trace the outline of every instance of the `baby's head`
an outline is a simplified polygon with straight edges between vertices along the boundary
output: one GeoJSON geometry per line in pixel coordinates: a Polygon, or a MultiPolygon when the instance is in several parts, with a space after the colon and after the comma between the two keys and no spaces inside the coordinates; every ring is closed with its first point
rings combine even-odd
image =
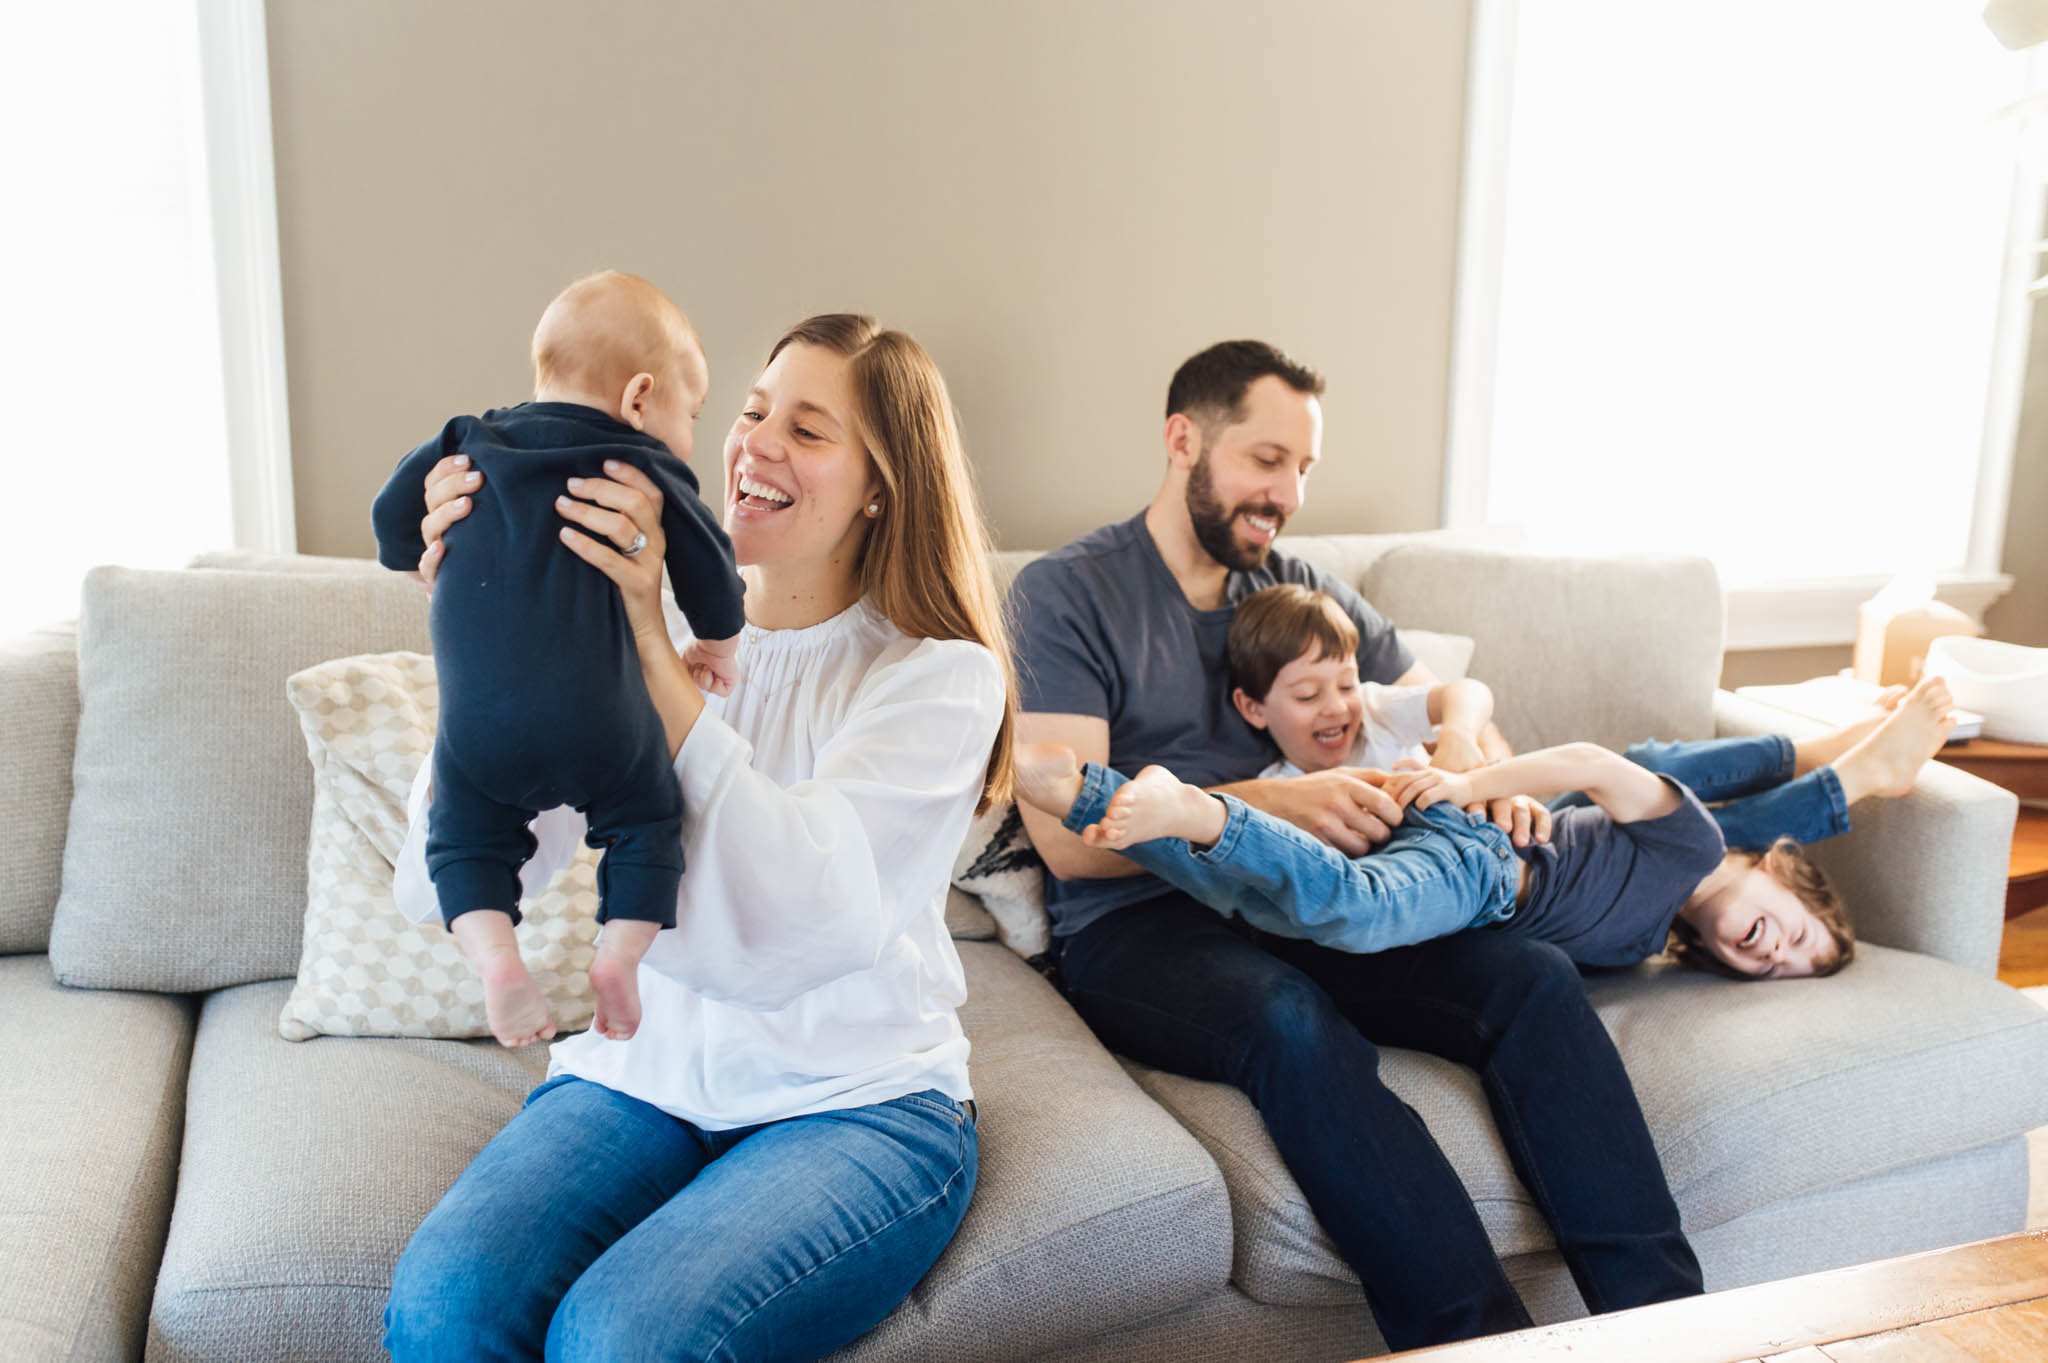
{"type": "Polygon", "coordinates": [[[1695,922],[1683,916],[1673,923],[1670,948],[1682,963],[1747,980],[1830,976],[1853,959],[1854,936],[1842,902],[1822,873],[1790,838],[1781,838],[1764,853],[1730,852],[1727,857],[1740,871],[1730,884],[1703,904],[1695,922]]]}
{"type": "Polygon", "coordinates": [[[549,304],[535,331],[532,343],[536,398],[579,402],[617,416],[620,420],[665,442],[678,457],[687,460],[692,453],[692,428],[708,388],[708,370],[697,338],[687,316],[658,288],[638,276],[607,270],[574,281],[549,304]]]}
{"type": "Polygon", "coordinates": [[[1235,607],[1227,643],[1233,702],[1246,722],[1270,733],[1285,758],[1307,773],[1341,766],[1350,755],[1365,718],[1357,664],[1358,628],[1332,597],[1304,586],[1285,583],[1253,593],[1235,607]]]}

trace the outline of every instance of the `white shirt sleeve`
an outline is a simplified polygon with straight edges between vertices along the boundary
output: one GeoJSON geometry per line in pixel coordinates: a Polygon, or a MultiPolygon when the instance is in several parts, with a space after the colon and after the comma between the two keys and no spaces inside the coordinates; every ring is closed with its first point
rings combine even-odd
{"type": "MultiPolygon", "coordinates": [[[[409,797],[407,834],[394,867],[393,895],[398,907],[406,918],[415,923],[440,920],[439,908],[425,859],[425,845],[429,836],[433,752],[431,746],[414,780],[409,797]]],[[[586,829],[584,816],[565,806],[545,812],[528,825],[537,842],[536,852],[520,870],[521,897],[530,897],[544,890],[554,875],[574,860],[586,829]]]]}
{"type": "Polygon", "coordinates": [[[753,746],[721,718],[706,711],[694,724],[674,763],[683,792],[686,864],[676,930],[661,934],[659,968],[706,998],[757,1011],[776,1011],[812,989],[874,964],[944,889],[978,797],[1006,702],[1002,673],[989,650],[967,641],[906,640],[876,662],[817,751],[811,775],[786,787],[753,768],[753,746]]]}
{"type": "Polygon", "coordinates": [[[1403,749],[1435,741],[1438,728],[1428,718],[1428,701],[1432,685],[1399,686],[1367,683],[1363,687],[1366,724],[1371,728],[1380,732],[1396,747],[1403,749]]]}

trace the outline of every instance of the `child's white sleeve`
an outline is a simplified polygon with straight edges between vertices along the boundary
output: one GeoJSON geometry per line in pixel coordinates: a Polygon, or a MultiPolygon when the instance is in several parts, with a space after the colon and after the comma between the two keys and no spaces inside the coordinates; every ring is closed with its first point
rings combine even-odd
{"type": "Polygon", "coordinates": [[[1406,748],[1435,741],[1438,727],[1430,721],[1428,713],[1431,685],[1399,686],[1365,683],[1363,687],[1366,724],[1400,747],[1406,748]]]}

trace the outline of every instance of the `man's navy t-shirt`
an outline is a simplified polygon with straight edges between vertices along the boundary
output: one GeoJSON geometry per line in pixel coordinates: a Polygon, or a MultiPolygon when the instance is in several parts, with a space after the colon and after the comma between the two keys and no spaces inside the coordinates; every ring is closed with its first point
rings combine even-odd
{"type": "Polygon", "coordinates": [[[1680,798],[1674,810],[1655,818],[1619,824],[1595,806],[1573,807],[1557,812],[1549,841],[1520,851],[1530,870],[1529,895],[1515,912],[1516,930],[1560,946],[1579,964],[1594,967],[1629,967],[1664,951],[1672,922],[1699,884],[1721,864],[1726,847],[1718,823],[1689,787],[1664,777],[1680,798]]]}
{"type": "MultiPolygon", "coordinates": [[[[1106,526],[1030,562],[1010,587],[1023,711],[1101,717],[1109,724],[1109,766],[1129,776],[1147,764],[1164,764],[1185,782],[1210,786],[1254,778],[1277,754],[1267,735],[1246,724],[1231,705],[1226,643],[1236,603],[1257,590],[1285,582],[1311,587],[1337,599],[1360,629],[1359,666],[1362,680],[1390,683],[1408,671],[1414,659],[1389,622],[1347,585],[1296,558],[1274,551],[1258,569],[1229,573],[1222,608],[1200,611],[1190,604],[1153,542],[1142,513],[1128,521],[1106,526]]],[[[1167,893],[1167,887],[1154,877],[1064,881],[1047,874],[1048,904],[1056,936],[1068,937],[1109,911],[1167,893]]]]}

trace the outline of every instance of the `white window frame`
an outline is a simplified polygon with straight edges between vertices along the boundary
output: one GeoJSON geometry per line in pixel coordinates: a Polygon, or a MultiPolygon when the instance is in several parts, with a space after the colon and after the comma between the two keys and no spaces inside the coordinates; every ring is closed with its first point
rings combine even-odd
{"type": "MultiPolygon", "coordinates": [[[[1447,529],[1484,525],[1490,466],[1519,0],[1474,0],[1469,62],[1451,377],[1441,515],[1447,529]]],[[[2048,196],[2043,185],[2016,162],[1983,442],[1976,463],[1976,493],[1964,570],[1937,579],[1937,595],[1977,619],[2013,584],[2000,568],[2034,304],[2027,287],[2039,274],[2037,258],[2048,196]]],[[[1725,590],[1725,648],[1731,651],[1853,643],[1857,606],[1885,584],[1882,576],[1845,576],[1725,590]]]]}
{"type": "Polygon", "coordinates": [[[234,547],[287,554],[296,550],[296,536],[266,24],[263,0],[199,0],[200,69],[219,315],[234,547]]]}

